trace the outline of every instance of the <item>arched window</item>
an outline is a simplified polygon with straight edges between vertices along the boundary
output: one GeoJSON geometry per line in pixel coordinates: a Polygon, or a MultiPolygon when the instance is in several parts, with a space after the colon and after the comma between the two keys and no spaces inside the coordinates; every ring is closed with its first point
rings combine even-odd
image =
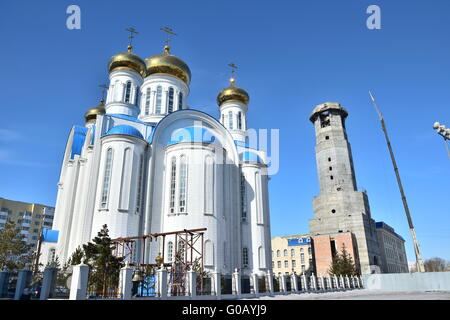
{"type": "Polygon", "coordinates": [[[238,112],[238,129],[242,129],[242,112],[238,112]]]}
{"type": "Polygon", "coordinates": [[[277,250],[277,257],[280,257],[280,250],[277,250]]]}
{"type": "Polygon", "coordinates": [[[150,103],[151,93],[151,89],[149,88],[148,87],[146,91],[145,106],[145,115],[148,115],[150,111],[150,103]]]}
{"type": "Polygon", "coordinates": [[[48,263],[53,263],[55,261],[56,257],[56,250],[53,248],[49,250],[48,261],[48,263]]]}
{"type": "Polygon", "coordinates": [[[183,93],[181,92],[179,92],[178,99],[178,109],[181,110],[183,106],[183,93]]]}
{"type": "Polygon", "coordinates": [[[248,267],[249,262],[248,255],[248,248],[244,247],[243,250],[242,255],[243,253],[242,257],[243,265],[244,268],[248,267]]]}
{"type": "Polygon", "coordinates": [[[168,256],[167,260],[170,264],[172,262],[173,254],[173,244],[170,240],[168,243],[168,256]]]}
{"type": "Polygon", "coordinates": [[[186,158],[184,155],[180,157],[180,161],[179,190],[179,212],[185,212],[186,202],[187,177],[187,167],[186,158]]]}
{"type": "Polygon", "coordinates": [[[283,254],[285,257],[289,255],[288,254],[287,249],[284,249],[283,254]]]}
{"type": "Polygon", "coordinates": [[[246,221],[247,217],[247,201],[246,186],[245,177],[243,173],[241,172],[240,190],[241,198],[241,217],[242,221],[246,221]]]}
{"type": "Polygon", "coordinates": [[[303,248],[300,248],[300,251],[301,253],[305,251],[304,250],[303,248]]]}
{"type": "Polygon", "coordinates": [[[225,127],[225,116],[226,115],[222,114],[222,123],[225,127]]]}
{"type": "Polygon", "coordinates": [[[137,191],[136,202],[136,213],[139,213],[140,211],[142,199],[142,191],[143,171],[143,155],[141,155],[140,158],[139,166],[138,179],[137,191]]]}
{"type": "Polygon", "coordinates": [[[301,253],[300,258],[302,264],[305,263],[304,253],[301,253]]]}
{"type": "Polygon", "coordinates": [[[122,175],[121,179],[119,208],[122,209],[128,209],[129,205],[130,186],[131,178],[131,161],[130,163],[131,155],[131,150],[130,148],[126,148],[124,152],[123,159],[122,175]]]}
{"type": "Polygon", "coordinates": [[[127,81],[126,83],[125,96],[125,101],[126,103],[130,103],[131,91],[131,81],[127,81]]]}
{"type": "Polygon", "coordinates": [[[210,155],[205,158],[204,173],[205,178],[204,183],[204,207],[205,213],[209,213],[212,214],[213,212],[214,200],[214,161],[210,155]]]}
{"type": "Polygon", "coordinates": [[[161,114],[161,110],[162,94],[162,87],[160,86],[158,86],[156,92],[156,102],[155,113],[157,114],[161,114]]]}
{"type": "Polygon", "coordinates": [[[112,167],[112,162],[113,152],[112,148],[109,148],[106,153],[106,157],[104,171],[103,183],[101,197],[101,207],[106,209],[107,205],[108,197],[110,184],[112,167]]]}
{"type": "Polygon", "coordinates": [[[311,255],[312,253],[311,247],[308,247],[308,254],[311,255]]]}
{"type": "Polygon", "coordinates": [[[121,92],[121,88],[122,88],[121,84],[119,80],[116,80],[114,86],[114,97],[113,101],[121,101],[122,99],[121,92]]]}
{"type": "Polygon", "coordinates": [[[293,249],[291,249],[291,256],[295,256],[295,250],[293,249]]]}
{"type": "Polygon", "coordinates": [[[168,113],[171,113],[173,110],[174,94],[174,90],[171,86],[169,89],[168,96],[168,113]]]}
{"type": "Polygon", "coordinates": [[[229,129],[233,129],[233,115],[231,111],[228,113],[229,129]]]}
{"type": "Polygon", "coordinates": [[[175,211],[175,202],[176,174],[176,160],[174,156],[171,160],[171,167],[170,194],[170,198],[169,203],[170,213],[174,213],[175,211]]]}

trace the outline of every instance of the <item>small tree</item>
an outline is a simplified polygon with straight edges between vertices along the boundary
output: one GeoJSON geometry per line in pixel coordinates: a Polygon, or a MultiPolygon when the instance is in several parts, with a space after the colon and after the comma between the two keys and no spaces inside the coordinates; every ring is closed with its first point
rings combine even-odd
{"type": "Polygon", "coordinates": [[[32,249],[33,245],[29,244],[24,240],[25,236],[21,234],[19,229],[16,227],[15,223],[7,221],[3,229],[0,229],[0,270],[5,269],[10,271],[15,270],[21,269],[28,265],[32,263],[34,256],[32,249]]]}
{"type": "Polygon", "coordinates": [[[109,286],[108,284],[117,283],[119,278],[120,269],[122,265],[123,258],[119,258],[113,255],[114,246],[110,237],[109,236],[109,231],[106,224],[105,224],[93,241],[83,245],[84,257],[85,257],[83,262],[90,266],[91,270],[89,282],[89,286],[94,288],[97,294],[102,293],[103,297],[107,296],[107,290],[109,286]]]}
{"type": "Polygon", "coordinates": [[[82,248],[80,247],[78,247],[72,254],[70,258],[68,259],[67,264],[70,265],[78,265],[82,263],[84,255],[84,252],[82,248]]]}
{"type": "Polygon", "coordinates": [[[351,276],[356,275],[356,269],[351,256],[347,251],[344,244],[343,243],[341,254],[337,253],[333,258],[332,263],[328,272],[330,275],[343,276],[351,276]]]}

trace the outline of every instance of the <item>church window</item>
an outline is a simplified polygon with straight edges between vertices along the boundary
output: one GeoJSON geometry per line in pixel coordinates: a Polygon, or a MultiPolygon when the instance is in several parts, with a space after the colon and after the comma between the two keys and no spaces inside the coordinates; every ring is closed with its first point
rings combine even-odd
{"type": "Polygon", "coordinates": [[[170,209],[170,213],[174,213],[175,209],[175,202],[176,174],[176,160],[174,156],[171,161],[171,172],[170,191],[170,200],[169,205],[170,209]]]}
{"type": "Polygon", "coordinates": [[[204,189],[205,213],[213,213],[214,197],[214,162],[210,155],[205,158],[205,164],[204,169],[205,167],[204,176],[205,174],[204,189]]]}
{"type": "Polygon", "coordinates": [[[328,161],[331,162],[331,158],[329,156],[328,161]]]}
{"type": "Polygon", "coordinates": [[[137,213],[140,212],[141,204],[142,198],[141,200],[142,190],[143,171],[143,155],[141,155],[140,158],[139,168],[138,177],[137,193],[136,206],[136,211],[137,213]]]}
{"type": "Polygon", "coordinates": [[[125,102],[128,103],[130,102],[131,90],[131,81],[127,81],[126,83],[125,98],[125,102]]]}
{"type": "Polygon", "coordinates": [[[55,261],[56,255],[56,251],[53,247],[52,250],[51,248],[48,256],[48,263],[53,263],[55,261]]]}
{"type": "Polygon", "coordinates": [[[179,212],[185,212],[186,203],[186,199],[187,179],[187,167],[186,158],[185,156],[181,156],[180,161],[180,166],[179,197],[179,212]]]}
{"type": "Polygon", "coordinates": [[[332,176],[330,176],[330,179],[333,180],[335,178],[332,176]]]}
{"type": "Polygon", "coordinates": [[[332,167],[330,165],[329,170],[330,171],[332,171],[332,167]]]}
{"type": "Polygon", "coordinates": [[[168,98],[168,113],[171,113],[173,111],[174,95],[174,90],[171,86],[169,89],[168,98]]]}
{"type": "Polygon", "coordinates": [[[157,114],[161,114],[161,110],[162,96],[162,87],[160,86],[158,86],[156,92],[156,104],[155,113],[157,114]]]}
{"type": "Polygon", "coordinates": [[[106,208],[107,204],[109,191],[111,176],[112,162],[113,151],[110,147],[107,151],[106,156],[104,174],[102,191],[101,198],[101,206],[102,208],[106,208]]]}
{"type": "Polygon", "coordinates": [[[242,129],[242,114],[240,111],[238,114],[238,129],[242,129]]]}
{"type": "Polygon", "coordinates": [[[245,177],[243,173],[241,171],[241,181],[240,185],[241,203],[241,217],[242,221],[246,221],[247,217],[247,203],[246,186],[245,177]]]}
{"type": "Polygon", "coordinates": [[[168,260],[166,260],[170,263],[172,262],[173,252],[173,244],[170,240],[168,243],[168,260]]]}
{"type": "Polygon", "coordinates": [[[179,92],[178,99],[178,108],[179,110],[182,109],[183,103],[183,93],[181,92],[179,92]]]}
{"type": "Polygon", "coordinates": [[[229,129],[233,129],[233,115],[231,111],[228,113],[229,129]]]}
{"type": "Polygon", "coordinates": [[[151,90],[150,88],[147,88],[146,92],[145,107],[145,115],[149,115],[150,104],[151,90]]]}
{"type": "Polygon", "coordinates": [[[243,250],[243,257],[242,255],[243,262],[243,266],[244,268],[248,267],[249,260],[248,257],[248,248],[244,247],[243,250]]]}
{"type": "Polygon", "coordinates": [[[122,175],[121,179],[120,196],[120,205],[119,203],[120,209],[128,209],[128,205],[130,192],[131,172],[130,160],[131,158],[131,150],[130,148],[126,148],[124,152],[123,159],[122,175]]]}

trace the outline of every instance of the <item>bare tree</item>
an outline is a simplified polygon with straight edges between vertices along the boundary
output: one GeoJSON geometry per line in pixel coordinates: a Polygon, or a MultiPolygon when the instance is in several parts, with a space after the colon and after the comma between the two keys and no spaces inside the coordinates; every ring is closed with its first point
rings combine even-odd
{"type": "Polygon", "coordinates": [[[440,272],[447,271],[445,270],[449,267],[450,263],[444,259],[438,257],[434,257],[434,258],[427,259],[424,264],[426,273],[427,272],[440,272]]]}

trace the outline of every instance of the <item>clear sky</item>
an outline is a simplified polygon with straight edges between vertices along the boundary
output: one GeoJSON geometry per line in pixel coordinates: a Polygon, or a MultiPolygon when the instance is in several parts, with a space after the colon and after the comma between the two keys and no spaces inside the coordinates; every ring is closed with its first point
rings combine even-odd
{"type": "Polygon", "coordinates": [[[134,40],[135,52],[143,58],[163,51],[164,36],[158,28],[169,25],[179,34],[172,43],[172,52],[188,63],[193,74],[188,105],[218,117],[218,108],[215,101],[218,92],[228,84],[229,72],[227,64],[232,61],[239,66],[236,84],[249,92],[251,99],[248,115],[248,126],[255,128],[280,129],[280,171],[269,181],[272,236],[308,232],[308,219],[313,218],[312,199],[319,192],[314,151],[315,139],[313,127],[308,118],[315,105],[328,101],[339,101],[349,112],[347,131],[352,147],[358,188],[367,190],[373,217],[378,221],[385,221],[406,239],[408,260],[415,260],[408,227],[383,134],[368,95],[369,88],[374,93],[385,117],[424,258],[436,256],[450,259],[450,222],[449,197],[450,165],[443,140],[431,127],[436,120],[450,127],[450,0],[424,1],[337,0],[221,1],[62,1],[15,1],[0,2],[1,63],[0,82],[0,197],[54,206],[61,163],[67,138],[73,124],[84,124],[83,113],[97,104],[100,97],[99,84],[108,83],[107,62],[112,55],[127,50],[127,33],[123,30],[132,25],[140,32],[134,40]],[[381,30],[370,30],[366,27],[367,7],[375,3],[381,7],[381,30]],[[66,8],[73,3],[81,7],[81,30],[68,30],[66,8]]]}

